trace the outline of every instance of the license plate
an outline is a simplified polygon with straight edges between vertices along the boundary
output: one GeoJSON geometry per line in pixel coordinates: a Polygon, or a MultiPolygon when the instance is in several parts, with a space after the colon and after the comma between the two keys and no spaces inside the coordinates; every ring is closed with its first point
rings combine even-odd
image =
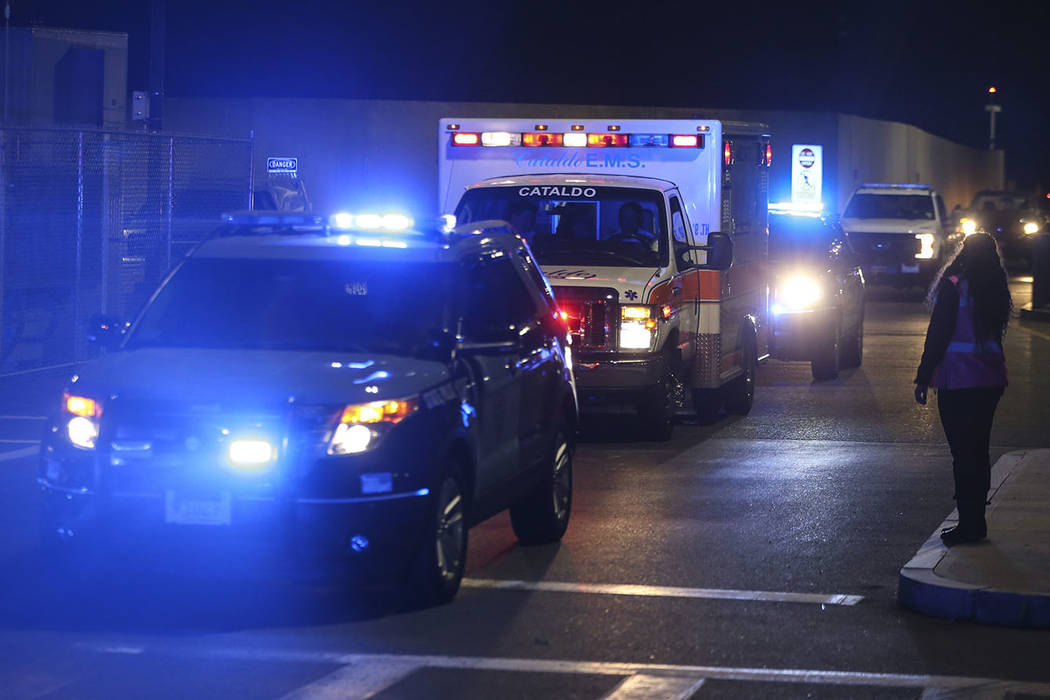
{"type": "Polygon", "coordinates": [[[169,490],[166,494],[165,501],[165,521],[170,524],[189,525],[207,525],[211,526],[226,525],[231,524],[231,498],[229,492],[204,493],[188,493],[169,490]]]}
{"type": "Polygon", "coordinates": [[[906,264],[901,264],[901,273],[918,273],[919,269],[919,264],[910,265],[906,264]]]}

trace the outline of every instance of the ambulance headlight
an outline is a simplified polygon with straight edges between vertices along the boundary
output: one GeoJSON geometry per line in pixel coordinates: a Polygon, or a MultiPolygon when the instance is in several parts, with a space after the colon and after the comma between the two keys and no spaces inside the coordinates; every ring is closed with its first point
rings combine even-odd
{"type": "Polygon", "coordinates": [[[328,453],[334,455],[363,453],[376,447],[387,432],[395,425],[418,410],[418,399],[414,398],[378,401],[346,406],[342,414],[329,442],[328,453]]]}
{"type": "Polygon", "coordinates": [[[823,292],[820,284],[816,279],[807,275],[798,275],[787,279],[777,287],[773,309],[774,313],[786,313],[811,310],[819,303],[823,296],[823,292]]]}
{"type": "Polygon", "coordinates": [[[970,236],[977,232],[977,223],[974,219],[964,218],[960,222],[960,229],[965,236],[970,236]]]}
{"type": "Polygon", "coordinates": [[[919,252],[914,255],[915,259],[932,259],[935,253],[934,246],[935,237],[933,233],[919,233],[914,235],[920,242],[921,247],[919,252]]]}
{"type": "Polygon", "coordinates": [[[623,305],[621,309],[621,317],[619,343],[619,349],[647,350],[651,348],[657,327],[657,322],[654,316],[652,307],[641,305],[623,305]]]}
{"type": "Polygon", "coordinates": [[[1024,234],[1028,235],[1032,235],[1038,233],[1039,229],[1039,225],[1035,222],[1028,222],[1023,224],[1023,230],[1024,234]]]}

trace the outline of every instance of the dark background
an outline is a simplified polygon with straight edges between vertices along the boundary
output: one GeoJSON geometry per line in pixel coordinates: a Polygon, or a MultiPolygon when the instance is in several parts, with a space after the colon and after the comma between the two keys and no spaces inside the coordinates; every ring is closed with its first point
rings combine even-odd
{"type": "MultiPolygon", "coordinates": [[[[956,141],[987,148],[987,87],[995,84],[1002,111],[998,141],[1006,149],[1007,177],[1022,187],[1050,188],[1050,58],[1050,2],[953,3],[821,2],[738,3],[728,10],[721,3],[417,2],[167,0],[166,93],[175,96],[282,96],[619,104],[834,111],[911,123],[956,141]]],[[[144,89],[148,83],[150,8],[149,0],[13,0],[12,23],[124,31],[130,34],[129,89],[144,89]]]]}

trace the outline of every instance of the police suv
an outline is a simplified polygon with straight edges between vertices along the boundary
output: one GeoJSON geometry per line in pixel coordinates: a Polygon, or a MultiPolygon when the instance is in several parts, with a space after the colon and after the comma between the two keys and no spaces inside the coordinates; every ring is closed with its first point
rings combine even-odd
{"type": "Polygon", "coordinates": [[[582,410],[595,412],[625,408],[636,410],[641,428],[653,439],[669,439],[674,416],[688,390],[701,420],[713,420],[721,410],[746,415],[752,404],[757,363],[767,356],[767,281],[765,271],[768,173],[773,153],[769,133],[764,126],[710,120],[492,119],[442,119],[439,125],[440,206],[465,221],[503,219],[528,240],[551,283],[573,337],[582,410]]]}
{"type": "Polygon", "coordinates": [[[443,602],[455,596],[463,573],[469,527],[506,508],[522,543],[555,542],[566,532],[572,501],[572,462],[577,412],[567,331],[557,315],[551,291],[524,242],[497,223],[429,230],[400,215],[336,215],[330,222],[304,214],[228,215],[226,225],[175,269],[133,324],[99,316],[91,335],[110,352],[78,368],[45,435],[39,477],[45,499],[44,535],[52,544],[78,553],[121,553],[132,560],[183,556],[252,571],[273,564],[298,571],[362,573],[370,580],[405,579],[423,603],[443,602]]]}

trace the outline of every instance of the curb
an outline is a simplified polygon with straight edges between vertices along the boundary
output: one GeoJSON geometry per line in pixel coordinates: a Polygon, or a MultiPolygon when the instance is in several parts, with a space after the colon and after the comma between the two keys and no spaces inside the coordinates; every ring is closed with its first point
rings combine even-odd
{"type": "MultiPolygon", "coordinates": [[[[957,523],[957,511],[953,511],[943,523],[937,527],[911,560],[900,569],[897,600],[901,606],[926,615],[942,618],[1016,627],[1050,628],[1050,594],[1014,592],[968,584],[940,576],[933,571],[949,551],[940,541],[940,529],[957,523]]],[[[993,468],[993,497],[1025,454],[1024,450],[1003,455],[993,468]]]]}
{"type": "Polygon", "coordinates": [[[1031,301],[1018,309],[1019,316],[1022,320],[1041,321],[1046,322],[1050,321],[1050,307],[1045,306],[1034,308],[1031,301]]]}

